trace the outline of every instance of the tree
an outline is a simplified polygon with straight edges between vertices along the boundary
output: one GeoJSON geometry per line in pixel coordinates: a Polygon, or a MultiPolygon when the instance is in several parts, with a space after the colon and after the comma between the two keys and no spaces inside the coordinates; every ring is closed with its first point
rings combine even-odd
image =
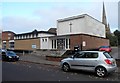
{"type": "Polygon", "coordinates": [[[120,31],[119,30],[115,30],[114,33],[115,36],[117,37],[118,45],[120,45],[120,31]]]}
{"type": "Polygon", "coordinates": [[[117,46],[118,45],[118,41],[116,36],[113,36],[112,34],[108,34],[106,35],[107,37],[110,41],[110,45],[113,46],[117,46]]]}

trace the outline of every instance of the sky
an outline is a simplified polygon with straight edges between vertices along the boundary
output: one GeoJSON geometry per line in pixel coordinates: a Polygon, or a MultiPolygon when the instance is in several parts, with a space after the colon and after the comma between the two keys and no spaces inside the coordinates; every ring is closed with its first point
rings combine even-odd
{"type": "Polygon", "coordinates": [[[73,16],[84,14],[87,14],[91,16],[100,21],[102,20],[102,13],[103,1],[104,1],[107,18],[107,22],[110,24],[110,28],[112,32],[118,29],[118,0],[113,0],[115,1],[109,0],[101,0],[97,1],[93,0],[86,0],[82,1],[78,0],[71,0],[68,2],[69,1],[60,0],[62,1],[54,0],[50,0],[52,1],[46,0],[42,1],[36,0],[32,1],[24,0],[2,0],[0,4],[0,29],[2,29],[4,31],[12,31],[18,34],[21,33],[30,32],[36,29],[40,31],[44,30],[46,31],[50,28],[56,28],[57,26],[57,20],[60,19],[73,16]]]}

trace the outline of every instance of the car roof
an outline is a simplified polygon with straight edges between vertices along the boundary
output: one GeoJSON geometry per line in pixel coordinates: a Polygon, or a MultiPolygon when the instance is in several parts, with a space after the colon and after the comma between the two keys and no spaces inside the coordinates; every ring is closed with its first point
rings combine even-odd
{"type": "Polygon", "coordinates": [[[98,52],[96,53],[101,52],[102,52],[102,53],[106,51],[79,51],[82,52],[98,52]]]}

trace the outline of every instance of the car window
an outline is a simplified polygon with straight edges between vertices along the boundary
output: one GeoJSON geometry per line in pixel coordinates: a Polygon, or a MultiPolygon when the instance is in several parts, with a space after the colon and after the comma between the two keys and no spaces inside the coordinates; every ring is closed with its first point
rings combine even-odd
{"type": "Polygon", "coordinates": [[[7,54],[9,56],[16,56],[16,54],[14,52],[10,51],[8,51],[7,54]]]}
{"type": "Polygon", "coordinates": [[[92,53],[89,52],[85,53],[77,54],[76,58],[97,58],[98,57],[98,53],[92,53]]]}
{"type": "Polygon", "coordinates": [[[77,58],[82,58],[84,55],[84,53],[76,53],[74,57],[77,58]]]}
{"type": "Polygon", "coordinates": [[[102,46],[99,48],[110,48],[110,46],[102,46]]]}
{"type": "Polygon", "coordinates": [[[102,54],[104,54],[106,58],[112,58],[112,57],[109,53],[105,52],[102,54]]]}

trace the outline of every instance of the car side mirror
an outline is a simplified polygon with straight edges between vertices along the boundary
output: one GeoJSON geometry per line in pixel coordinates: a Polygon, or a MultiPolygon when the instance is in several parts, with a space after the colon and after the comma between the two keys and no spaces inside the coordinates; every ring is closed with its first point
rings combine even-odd
{"type": "Polygon", "coordinates": [[[71,56],[72,59],[74,59],[74,56],[71,56]]]}

